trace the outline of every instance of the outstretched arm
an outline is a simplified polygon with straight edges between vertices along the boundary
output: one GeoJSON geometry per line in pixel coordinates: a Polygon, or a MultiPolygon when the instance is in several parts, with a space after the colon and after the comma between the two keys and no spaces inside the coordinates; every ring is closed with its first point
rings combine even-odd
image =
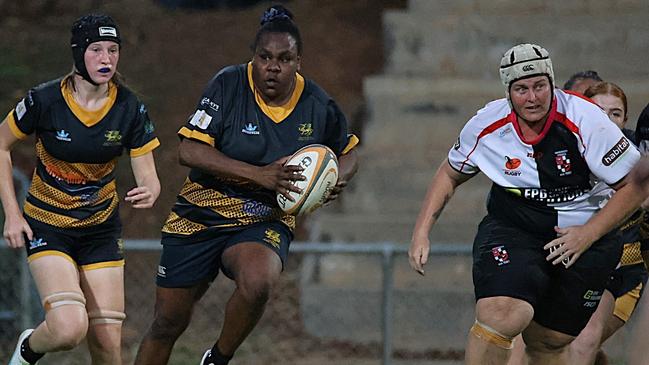
{"type": "Polygon", "coordinates": [[[7,119],[0,124],[0,197],[5,216],[5,220],[3,236],[9,246],[13,248],[19,248],[24,246],[24,234],[28,239],[32,240],[32,231],[22,215],[19,204],[16,197],[12,171],[12,162],[10,152],[12,147],[18,140],[11,131],[7,119]]]}
{"type": "Polygon", "coordinates": [[[454,193],[455,189],[461,184],[470,179],[473,175],[462,174],[452,169],[446,158],[439,167],[429,186],[417,219],[413,232],[410,246],[408,254],[411,267],[419,273],[423,275],[424,271],[423,267],[427,262],[430,247],[429,234],[432,227],[438,219],[442,211],[454,193]]]}

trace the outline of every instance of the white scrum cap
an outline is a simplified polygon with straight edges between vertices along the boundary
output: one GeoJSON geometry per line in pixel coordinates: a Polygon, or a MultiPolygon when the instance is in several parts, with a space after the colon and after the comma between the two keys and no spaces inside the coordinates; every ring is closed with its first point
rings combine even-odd
{"type": "Polygon", "coordinates": [[[500,67],[500,77],[503,84],[505,86],[507,99],[510,99],[509,89],[512,83],[517,80],[533,76],[544,75],[548,76],[553,88],[555,84],[552,63],[547,50],[540,46],[533,44],[526,43],[517,45],[513,47],[506,52],[501,60],[500,67]]]}

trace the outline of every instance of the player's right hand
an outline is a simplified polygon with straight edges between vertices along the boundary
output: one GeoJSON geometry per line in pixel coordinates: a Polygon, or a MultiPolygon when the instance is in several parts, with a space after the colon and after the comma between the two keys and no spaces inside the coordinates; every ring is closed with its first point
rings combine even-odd
{"type": "Polygon", "coordinates": [[[421,275],[425,275],[424,266],[427,262],[430,249],[430,242],[427,236],[419,237],[413,236],[408,252],[409,260],[410,265],[412,269],[416,271],[421,275]]]}
{"type": "Polygon", "coordinates": [[[12,248],[19,248],[24,247],[25,243],[24,236],[25,238],[25,234],[29,240],[33,240],[33,233],[31,229],[25,219],[20,215],[14,215],[5,217],[5,221],[3,233],[3,236],[8,246],[12,248]]]}
{"type": "Polygon", "coordinates": [[[301,181],[307,178],[300,173],[304,170],[302,167],[292,165],[288,166],[284,165],[290,156],[286,156],[268,165],[260,167],[260,174],[258,183],[265,188],[282,195],[291,201],[296,201],[288,194],[291,192],[301,193],[303,191],[294,184],[295,181],[301,181]]]}

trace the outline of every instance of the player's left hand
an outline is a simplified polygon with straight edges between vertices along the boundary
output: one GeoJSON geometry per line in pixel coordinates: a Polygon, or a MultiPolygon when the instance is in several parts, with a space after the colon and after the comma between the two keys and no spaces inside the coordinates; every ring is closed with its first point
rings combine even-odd
{"type": "Polygon", "coordinates": [[[347,185],[348,184],[347,180],[341,179],[340,178],[334,187],[333,186],[327,198],[323,204],[327,204],[333,201],[338,198],[339,195],[342,191],[347,185]]]}
{"type": "Polygon", "coordinates": [[[578,225],[564,228],[554,227],[558,237],[544,246],[545,251],[549,249],[550,253],[546,258],[547,261],[552,261],[553,266],[561,263],[567,268],[573,265],[577,260],[592,244],[595,240],[591,235],[591,230],[587,229],[584,225],[578,225]]]}
{"type": "Polygon", "coordinates": [[[155,196],[147,186],[139,186],[141,187],[136,187],[127,192],[125,199],[125,201],[130,202],[133,208],[142,209],[147,208],[151,208],[154,204],[157,197],[155,196]]]}

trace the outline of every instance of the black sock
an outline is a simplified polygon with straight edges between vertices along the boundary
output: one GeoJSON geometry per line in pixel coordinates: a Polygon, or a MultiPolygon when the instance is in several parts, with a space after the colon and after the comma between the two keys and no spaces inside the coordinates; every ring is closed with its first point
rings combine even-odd
{"type": "Polygon", "coordinates": [[[209,361],[214,363],[216,365],[228,365],[229,362],[232,358],[232,356],[227,356],[222,354],[218,348],[218,342],[212,347],[210,356],[208,357],[209,361]]]}
{"type": "Polygon", "coordinates": [[[34,364],[40,359],[44,356],[44,354],[35,352],[32,350],[29,344],[29,340],[31,336],[31,333],[29,336],[24,339],[20,347],[20,353],[23,359],[27,361],[31,364],[34,364]]]}

